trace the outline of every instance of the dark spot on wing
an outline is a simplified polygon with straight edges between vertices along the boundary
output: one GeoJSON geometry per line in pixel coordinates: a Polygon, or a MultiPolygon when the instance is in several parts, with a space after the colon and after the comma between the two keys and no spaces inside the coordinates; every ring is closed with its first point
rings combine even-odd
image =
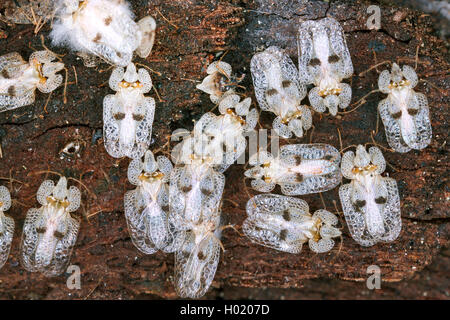
{"type": "Polygon", "coordinates": [[[200,252],[199,250],[197,257],[198,255],[198,259],[200,260],[204,260],[206,257],[201,250],[200,252]]]}
{"type": "Polygon", "coordinates": [[[410,109],[407,109],[408,114],[412,116],[416,115],[419,111],[418,109],[408,108],[410,109]]]}
{"type": "Polygon", "coordinates": [[[102,37],[100,33],[97,33],[96,37],[93,39],[93,43],[94,42],[96,43],[100,41],[102,37]]]}
{"type": "Polygon", "coordinates": [[[292,85],[292,82],[288,80],[284,80],[283,82],[282,80],[282,87],[285,88],[286,88],[292,85]]]}
{"type": "Polygon", "coordinates": [[[57,239],[61,240],[62,238],[63,240],[64,234],[56,230],[54,231],[54,235],[57,239]]]}
{"type": "Polygon", "coordinates": [[[314,58],[310,60],[309,65],[314,67],[315,66],[321,65],[321,61],[317,58],[314,58]]]}
{"type": "Polygon", "coordinates": [[[123,120],[125,117],[125,113],[119,112],[117,113],[116,113],[113,115],[114,119],[119,120],[123,120]]]}
{"type": "Polygon", "coordinates": [[[3,69],[1,72],[1,76],[5,79],[10,79],[11,77],[11,76],[7,70],[8,69],[3,69]]]}
{"type": "Polygon", "coordinates": [[[107,16],[109,17],[105,18],[104,22],[107,27],[112,21],[112,17],[111,16],[107,16]]]}
{"type": "Polygon", "coordinates": [[[339,56],[335,55],[331,55],[330,57],[329,55],[328,62],[331,63],[335,63],[339,61],[340,60],[339,56]]]}
{"type": "Polygon", "coordinates": [[[46,227],[37,227],[36,230],[37,233],[45,233],[46,229],[46,227]]]}
{"type": "Polygon", "coordinates": [[[381,196],[377,198],[376,197],[375,202],[378,204],[385,204],[387,201],[388,200],[384,197],[381,196]]]}
{"type": "Polygon", "coordinates": [[[7,91],[9,96],[15,96],[16,94],[16,90],[14,86],[9,86],[8,91],[7,91]]]}
{"type": "Polygon", "coordinates": [[[303,180],[304,179],[302,174],[298,173],[296,173],[295,180],[297,182],[302,182],[303,180]]]}
{"type": "Polygon", "coordinates": [[[272,96],[278,93],[278,91],[276,89],[272,88],[270,90],[269,88],[266,92],[267,97],[268,96],[272,96]]]}
{"type": "Polygon", "coordinates": [[[354,205],[356,211],[360,211],[360,209],[366,205],[366,201],[364,200],[356,200],[353,205],[354,205]]]}
{"type": "Polygon", "coordinates": [[[142,121],[144,119],[144,115],[138,114],[133,114],[133,119],[136,121],[142,121]]]}
{"type": "Polygon", "coordinates": [[[401,117],[402,113],[402,111],[398,111],[398,112],[392,114],[392,117],[395,119],[399,119],[401,117]]]}
{"type": "Polygon", "coordinates": [[[191,191],[192,190],[192,186],[190,185],[188,186],[183,186],[180,188],[182,192],[186,193],[191,191]]]}
{"type": "Polygon", "coordinates": [[[285,221],[289,221],[291,220],[291,216],[288,210],[284,210],[283,213],[283,218],[285,221]]]}
{"type": "Polygon", "coordinates": [[[201,188],[202,195],[203,194],[207,196],[211,195],[212,191],[212,190],[205,188],[201,188]]]}
{"type": "Polygon", "coordinates": [[[286,240],[287,236],[287,231],[288,230],[285,229],[281,230],[279,236],[281,241],[282,239],[282,241],[286,240]]]}

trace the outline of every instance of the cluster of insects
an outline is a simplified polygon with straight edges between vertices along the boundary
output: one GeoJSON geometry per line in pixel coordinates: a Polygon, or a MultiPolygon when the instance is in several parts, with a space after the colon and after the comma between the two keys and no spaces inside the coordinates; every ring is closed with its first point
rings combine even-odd
{"type": "MultiPolygon", "coordinates": [[[[207,112],[195,124],[192,130],[180,130],[183,139],[174,146],[171,159],[162,155],[156,155],[149,149],[155,110],[155,99],[145,96],[152,88],[150,73],[132,63],[134,53],[144,58],[150,54],[154,40],[156,23],[150,15],[135,23],[127,2],[118,0],[59,0],[54,8],[56,17],[50,36],[54,45],[64,45],[84,56],[86,65],[91,65],[94,56],[114,66],[108,85],[116,92],[103,99],[103,134],[106,151],[114,158],[130,157],[127,175],[129,182],[137,188],[124,194],[125,216],[132,242],[144,254],[153,254],[160,250],[175,255],[175,289],[180,297],[199,298],[205,294],[213,281],[222,249],[221,234],[224,229],[235,226],[225,224],[220,210],[225,183],[224,173],[247,149],[246,135],[255,129],[259,115],[250,97],[241,98],[236,89],[243,77],[236,76],[228,63],[218,60],[207,67],[207,77],[196,87],[209,95],[211,101],[218,106],[218,114],[207,112]]],[[[382,152],[375,146],[368,148],[362,145],[342,154],[334,147],[326,144],[284,144],[276,155],[261,149],[250,157],[245,176],[251,180],[251,187],[262,193],[249,199],[246,207],[247,217],[242,226],[243,233],[253,242],[285,252],[298,254],[306,242],[314,253],[326,253],[334,247],[335,239],[342,236],[336,215],[322,208],[310,214],[308,203],[294,196],[323,192],[339,187],[339,196],[352,238],[364,247],[395,240],[401,231],[400,201],[396,180],[382,176],[386,166],[382,152]],[[283,195],[271,194],[278,184],[283,195]],[[351,181],[342,185],[342,177],[351,181]]],[[[282,138],[301,137],[311,128],[313,112],[336,114],[349,106],[352,94],[351,86],[343,81],[353,75],[353,66],[342,28],[332,17],[319,20],[302,22],[298,31],[298,68],[282,49],[272,46],[252,57],[250,67],[256,99],[261,109],[276,114],[271,127],[282,138]],[[301,103],[307,95],[311,106],[301,103]]],[[[27,270],[53,276],[64,272],[77,238],[80,222],[70,214],[80,207],[81,191],[62,177],[57,183],[45,179],[36,194],[41,207],[29,209],[23,228],[21,262],[27,270]]],[[[432,140],[427,98],[413,90],[418,81],[414,68],[393,64],[391,72],[385,70],[379,75],[378,85],[381,92],[388,95],[378,106],[389,145],[398,152],[425,148],[432,140]]],[[[46,94],[62,85],[63,77],[56,73],[65,67],[61,62],[54,62],[57,56],[48,51],[39,51],[32,54],[27,64],[17,52],[0,56],[0,111],[9,110],[34,103],[35,88],[46,94]]],[[[0,187],[0,268],[8,257],[15,221],[3,213],[12,205],[8,188],[0,187]]]]}
{"type": "MultiPolygon", "coordinates": [[[[50,37],[55,46],[66,46],[85,58],[85,64],[91,66],[97,59],[116,66],[112,73],[109,84],[116,94],[106,96],[104,101],[105,147],[113,157],[141,157],[149,145],[155,105],[153,98],[143,96],[152,88],[151,76],[143,69],[136,70],[135,65],[131,62],[134,53],[144,58],[150,54],[154,41],[156,22],[150,15],[136,22],[133,19],[133,14],[128,3],[120,0],[62,0],[58,1],[33,1],[8,14],[8,20],[17,23],[35,23],[38,16],[40,23],[47,21],[50,14],[55,14],[50,37]]],[[[47,276],[60,275],[66,270],[72,250],[76,242],[80,221],[71,215],[80,207],[81,191],[75,186],[67,187],[68,179],[62,176],[56,185],[51,179],[43,181],[37,192],[37,199],[41,207],[29,209],[24,223],[21,246],[21,262],[25,269],[31,272],[40,272],[47,276]]],[[[27,63],[17,51],[0,56],[0,112],[10,110],[32,104],[35,99],[35,89],[48,94],[63,84],[63,76],[57,73],[64,69],[64,64],[60,62],[57,55],[47,50],[33,52],[27,63]]],[[[3,213],[12,205],[8,188],[0,187],[0,268],[5,263],[8,257],[14,230],[14,220],[3,213]]]]}

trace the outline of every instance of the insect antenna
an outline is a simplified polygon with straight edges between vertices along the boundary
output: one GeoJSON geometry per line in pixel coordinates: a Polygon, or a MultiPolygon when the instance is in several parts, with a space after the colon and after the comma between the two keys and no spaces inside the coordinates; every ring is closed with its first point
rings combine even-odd
{"type": "Polygon", "coordinates": [[[387,64],[392,65],[392,63],[393,62],[385,60],[387,61],[385,61],[378,63],[377,63],[366,70],[362,72],[359,73],[358,76],[361,77],[363,76],[370,71],[377,68],[379,66],[384,65],[382,64],[387,64]]]}
{"type": "Polygon", "coordinates": [[[323,192],[319,192],[319,195],[323,206],[326,211],[327,209],[322,193],[323,192]]]}
{"type": "Polygon", "coordinates": [[[351,113],[356,110],[360,107],[367,102],[366,99],[369,96],[374,93],[380,92],[380,90],[376,89],[371,91],[365,95],[357,101],[350,105],[352,106],[356,105],[357,106],[352,109],[347,111],[343,111],[337,113],[341,115],[342,115],[351,113]]]}

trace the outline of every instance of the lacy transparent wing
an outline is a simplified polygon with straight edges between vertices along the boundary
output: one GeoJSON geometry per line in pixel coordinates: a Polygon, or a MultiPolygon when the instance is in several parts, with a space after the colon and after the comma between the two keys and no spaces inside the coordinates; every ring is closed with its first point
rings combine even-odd
{"type": "Polygon", "coordinates": [[[170,202],[170,215],[178,217],[178,221],[190,221],[195,222],[199,221],[202,210],[210,210],[219,206],[223,191],[225,182],[225,178],[222,173],[217,172],[211,168],[207,169],[204,174],[199,174],[189,165],[181,167],[177,165],[171,173],[169,192],[170,202]]]}
{"type": "Polygon", "coordinates": [[[36,224],[42,213],[42,207],[40,208],[32,208],[28,210],[24,224],[23,229],[21,245],[21,262],[25,269],[31,272],[35,272],[38,271],[38,267],[36,266],[34,254],[39,240],[39,236],[36,230],[36,224]]]}
{"type": "Polygon", "coordinates": [[[77,220],[73,218],[68,215],[65,222],[67,225],[66,232],[63,238],[58,240],[55,247],[53,254],[53,258],[50,265],[40,270],[44,275],[49,276],[56,276],[62,274],[67,268],[74,246],[76,242],[80,224],[77,220]]]}
{"type": "Polygon", "coordinates": [[[0,212],[0,270],[6,262],[8,258],[13,237],[15,224],[13,219],[3,214],[3,212],[0,212]]]}
{"type": "MultiPolygon", "coordinates": [[[[274,46],[268,48],[264,52],[254,55],[251,61],[251,70],[255,91],[255,95],[262,110],[274,112],[277,117],[273,124],[274,128],[280,136],[287,138],[291,137],[293,132],[299,137],[303,136],[303,125],[299,125],[291,121],[296,120],[298,122],[303,121],[303,114],[300,103],[306,94],[306,87],[298,82],[298,71],[289,56],[282,50],[274,46]],[[289,123],[289,128],[285,125],[289,123]]],[[[305,126],[306,130],[308,127],[308,116],[306,113],[305,126]]]]}
{"type": "Polygon", "coordinates": [[[309,229],[312,225],[308,204],[303,199],[288,197],[272,194],[262,194],[251,198],[247,203],[246,209],[248,217],[243,223],[242,228],[244,233],[252,242],[278,250],[291,253],[299,253],[303,245],[308,239],[309,229]]]}
{"type": "Polygon", "coordinates": [[[280,184],[283,194],[290,195],[297,195],[321,192],[335,188],[340,183],[342,178],[339,166],[340,159],[340,155],[337,149],[329,145],[323,144],[300,145],[286,145],[281,147],[280,152],[280,158],[284,163],[297,166],[298,168],[303,167],[302,174],[298,174],[286,176],[285,180],[277,183],[280,184]]]}
{"type": "Polygon", "coordinates": [[[112,157],[117,158],[122,157],[122,153],[120,149],[119,142],[119,137],[120,133],[119,126],[117,122],[114,118],[113,111],[119,108],[119,103],[115,95],[107,95],[103,101],[103,123],[104,141],[105,147],[108,152],[112,157]]]}
{"type": "Polygon", "coordinates": [[[363,246],[370,246],[374,245],[378,241],[368,231],[366,227],[366,223],[365,218],[363,212],[356,210],[352,202],[352,186],[350,183],[341,186],[339,190],[339,195],[345,218],[350,232],[353,239],[357,242],[363,246]]]}
{"type": "Polygon", "coordinates": [[[136,190],[127,191],[124,196],[124,201],[125,215],[129,232],[133,243],[140,251],[146,254],[153,254],[158,250],[149,236],[149,229],[147,217],[145,213],[145,209],[147,204],[140,193],[137,188],[136,190]]]}
{"type": "Polygon", "coordinates": [[[422,149],[429,145],[432,135],[432,130],[429,115],[429,111],[427,99],[423,94],[413,92],[410,100],[410,104],[407,110],[408,114],[405,114],[401,107],[393,104],[394,101],[388,97],[380,102],[378,106],[378,110],[385,128],[386,136],[388,143],[395,151],[403,153],[413,149],[422,149]]]}
{"type": "Polygon", "coordinates": [[[218,239],[214,239],[214,235],[208,235],[202,239],[200,243],[196,245],[195,241],[195,237],[192,232],[188,232],[187,236],[182,247],[175,253],[175,288],[178,295],[183,298],[198,298],[203,296],[209,288],[215,275],[219,261],[220,255],[220,247],[218,239]]]}
{"type": "Polygon", "coordinates": [[[400,199],[397,183],[393,178],[384,177],[383,181],[385,184],[387,192],[387,200],[384,209],[383,213],[384,223],[385,232],[381,238],[381,241],[388,242],[394,241],[399,235],[401,231],[402,224],[401,220],[400,199]]]}

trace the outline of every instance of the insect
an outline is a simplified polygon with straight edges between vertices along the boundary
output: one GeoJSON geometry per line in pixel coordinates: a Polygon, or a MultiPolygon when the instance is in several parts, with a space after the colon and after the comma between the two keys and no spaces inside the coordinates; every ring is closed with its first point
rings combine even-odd
{"type": "Polygon", "coordinates": [[[173,166],[169,159],[163,156],[157,156],[156,162],[152,152],[148,150],[145,154],[143,163],[140,159],[133,159],[130,163],[128,169],[128,179],[132,184],[137,186],[137,188],[126,192],[124,198],[125,215],[131,238],[135,246],[142,252],[146,254],[152,254],[160,249],[168,252],[172,252],[172,246],[174,239],[168,224],[169,200],[169,191],[168,182],[173,166]]]}
{"type": "Polygon", "coordinates": [[[106,150],[112,157],[119,158],[125,156],[140,159],[148,148],[150,144],[155,108],[155,102],[153,98],[144,96],[145,93],[149,92],[152,86],[152,82],[149,73],[141,67],[137,72],[134,64],[130,63],[125,70],[121,66],[114,69],[109,80],[109,86],[117,93],[108,95],[103,99],[103,121],[105,145],[106,150]]]}
{"type": "Polygon", "coordinates": [[[315,87],[309,91],[308,95],[311,105],[316,112],[324,112],[328,109],[331,115],[335,116],[339,108],[344,109],[350,104],[352,91],[350,85],[341,82],[343,79],[351,77],[353,73],[353,66],[342,28],[336,20],[328,17],[317,21],[308,20],[302,23],[299,28],[298,37],[299,59],[299,75],[300,83],[305,84],[313,84],[315,87]]]}
{"type": "MultiPolygon", "coordinates": [[[[214,163],[212,157],[192,152],[187,155],[183,153],[190,149],[185,147],[171,174],[170,181],[170,218],[175,225],[187,221],[195,223],[199,221],[202,210],[214,208],[219,205],[223,192],[225,181],[224,175],[220,172],[214,170],[214,163]]],[[[190,140],[186,140],[182,143],[188,144],[190,140]]],[[[178,228],[183,229],[180,225],[178,228]]]]}
{"type": "Polygon", "coordinates": [[[297,198],[271,194],[260,194],[250,199],[247,203],[246,210],[248,216],[244,222],[242,227],[244,233],[252,242],[278,250],[290,253],[300,253],[304,243],[308,242],[310,248],[313,252],[322,253],[330,251],[334,245],[334,238],[341,236],[341,231],[335,227],[339,221],[334,214],[322,209],[316,211],[312,216],[309,212],[309,207],[306,201],[297,198]]]}
{"type": "Polygon", "coordinates": [[[136,23],[132,20],[133,14],[128,3],[122,0],[60,0],[57,6],[56,19],[50,34],[53,45],[66,46],[74,50],[95,55],[113,65],[124,67],[130,64],[134,50],[142,58],[147,57],[150,53],[154,42],[156,23],[154,19],[150,16],[145,17],[136,23]]]}
{"type": "Polygon", "coordinates": [[[213,103],[217,104],[221,99],[229,94],[234,93],[237,86],[243,80],[243,76],[239,77],[232,75],[232,69],[231,65],[225,62],[221,61],[215,61],[207,67],[207,75],[202,82],[196,86],[196,88],[210,95],[210,99],[213,103]]]}
{"type": "Polygon", "coordinates": [[[52,180],[44,180],[37,191],[37,200],[42,206],[39,208],[32,208],[28,210],[23,229],[21,248],[21,262],[25,269],[31,272],[40,272],[47,276],[55,276],[64,272],[70,259],[71,253],[76,241],[79,228],[79,221],[72,217],[71,213],[75,211],[79,208],[81,200],[81,194],[79,189],[74,186],[67,188],[67,178],[61,177],[56,185],[52,180]]]}
{"type": "Polygon", "coordinates": [[[223,229],[220,225],[221,218],[219,209],[217,208],[203,209],[200,219],[196,222],[186,224],[185,237],[181,247],[177,251],[175,255],[175,288],[178,295],[183,298],[198,298],[204,295],[210,286],[214,277],[219,262],[220,252],[222,245],[220,241],[221,233],[223,229]]]}
{"type": "Polygon", "coordinates": [[[273,122],[273,127],[277,134],[285,138],[290,138],[293,134],[298,137],[302,137],[305,131],[311,128],[312,124],[312,117],[311,112],[307,106],[301,105],[301,102],[306,95],[306,86],[298,82],[298,71],[294,64],[287,54],[280,48],[273,46],[268,48],[263,52],[255,54],[251,60],[251,71],[256,98],[262,110],[273,112],[276,116],[273,122]]]}
{"type": "Polygon", "coordinates": [[[385,169],[385,160],[380,150],[376,147],[370,147],[368,153],[363,145],[357,145],[356,154],[352,151],[348,151],[343,156],[341,166],[342,173],[344,177],[351,180],[350,183],[342,185],[339,190],[339,195],[342,205],[345,217],[351,234],[354,240],[364,246],[370,246],[380,241],[387,242],[395,240],[398,236],[401,230],[400,200],[396,181],[391,178],[381,176],[385,169]]]}
{"type": "Polygon", "coordinates": [[[244,172],[246,177],[253,179],[250,185],[256,190],[262,192],[271,192],[278,183],[281,187],[281,192],[286,195],[301,195],[326,191],[335,188],[341,181],[341,174],[339,169],[340,155],[337,149],[329,145],[323,144],[293,144],[291,145],[285,145],[280,148],[279,156],[274,157],[266,151],[261,150],[250,157],[249,164],[254,167],[244,172]]]}
{"type": "Polygon", "coordinates": [[[412,67],[405,65],[401,68],[395,63],[393,63],[391,73],[387,70],[382,71],[378,80],[378,84],[380,91],[388,95],[388,97],[379,102],[378,109],[385,128],[388,143],[395,151],[403,153],[415,149],[422,149],[429,145],[432,135],[432,129],[430,121],[428,102],[424,94],[415,92],[413,89],[418,83],[418,78],[416,72],[412,67]]]}
{"type": "Polygon", "coordinates": [[[11,203],[11,199],[9,190],[5,186],[0,186],[0,270],[6,262],[8,258],[13,237],[15,225],[14,220],[10,217],[4,214],[5,211],[9,210],[11,203]]]}
{"type": "Polygon", "coordinates": [[[241,101],[239,96],[235,94],[229,94],[219,102],[219,110],[221,114],[217,116],[211,113],[205,113],[196,124],[194,131],[194,136],[198,136],[203,134],[207,137],[202,137],[209,148],[218,152],[218,157],[220,157],[223,168],[226,168],[237,160],[241,154],[245,151],[246,145],[246,134],[254,129],[257,123],[258,117],[258,113],[256,109],[249,110],[251,103],[251,98],[247,98],[241,101]]]}
{"type": "Polygon", "coordinates": [[[61,85],[63,79],[62,75],[56,73],[64,68],[64,64],[59,62],[52,62],[56,57],[53,53],[44,50],[32,53],[28,63],[23,60],[19,53],[15,52],[0,56],[0,112],[5,111],[32,104],[35,99],[35,92],[36,88],[43,93],[50,93],[61,85]]]}

